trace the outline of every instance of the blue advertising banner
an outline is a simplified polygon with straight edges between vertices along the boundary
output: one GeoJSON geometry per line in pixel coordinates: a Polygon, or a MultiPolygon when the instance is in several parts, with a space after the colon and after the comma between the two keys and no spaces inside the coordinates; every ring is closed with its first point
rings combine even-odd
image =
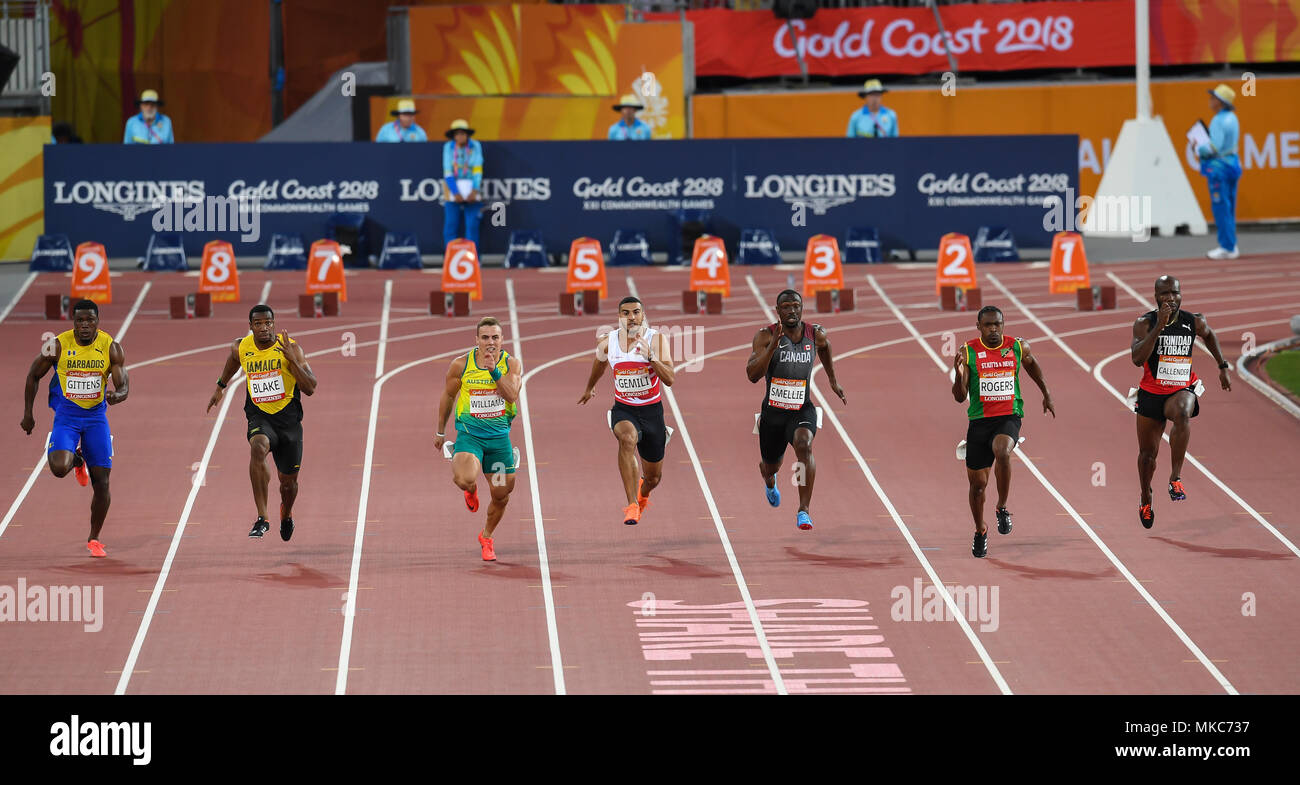
{"type": "MultiPolygon", "coordinates": [[[[1050,247],[1044,199],[1054,195],[1073,205],[1078,186],[1077,137],[1070,135],[871,139],[691,140],[630,144],[602,142],[485,142],[481,252],[505,253],[511,231],[540,231],[550,251],[563,251],[574,237],[591,235],[607,246],[618,230],[643,231],[654,253],[679,245],[680,210],[702,211],[706,230],[724,238],[734,259],[742,228],[767,229],[784,250],[802,249],[810,236],[823,232],[843,239],[851,227],[875,227],[883,249],[932,249],[947,231],[975,235],[981,225],[1007,226],[1021,247],[1050,247]]],[[[180,232],[187,255],[198,257],[208,239],[226,239],[243,261],[265,258],[274,234],[300,234],[307,243],[325,236],[335,213],[363,213],[370,248],[381,248],[385,232],[414,233],[424,254],[440,254],[443,244],[441,145],[387,145],[368,143],[254,143],[151,146],[63,145],[45,147],[45,231],[103,243],[112,257],[142,256],[153,232],[180,232]]]]}

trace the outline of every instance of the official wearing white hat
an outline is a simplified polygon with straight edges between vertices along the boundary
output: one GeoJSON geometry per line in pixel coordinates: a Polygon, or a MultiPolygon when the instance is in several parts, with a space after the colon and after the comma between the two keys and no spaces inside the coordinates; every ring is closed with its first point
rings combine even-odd
{"type": "Polygon", "coordinates": [[[611,125],[608,131],[608,140],[650,140],[652,136],[650,127],[644,122],[636,118],[636,112],[645,108],[636,95],[630,93],[623,96],[612,108],[621,114],[620,120],[611,125]]]}
{"type": "Polygon", "coordinates": [[[1208,129],[1211,144],[1200,146],[1197,152],[1201,162],[1200,172],[1207,178],[1218,239],[1218,246],[1206,253],[1210,259],[1234,259],[1239,256],[1235,227],[1235,213],[1238,183],[1242,170],[1237,154],[1239,126],[1234,106],[1236,95],[1227,84],[1220,84],[1210,91],[1210,109],[1214,114],[1208,129]]]}
{"type": "Polygon", "coordinates": [[[390,123],[385,123],[378,132],[375,141],[386,143],[415,142],[428,142],[427,133],[414,121],[416,110],[415,102],[410,99],[400,99],[397,108],[390,113],[397,119],[390,123]]]}
{"type": "Polygon", "coordinates": [[[470,138],[475,132],[464,119],[455,119],[444,134],[449,140],[443,147],[444,195],[444,244],[459,238],[468,239],[477,245],[479,238],[479,223],[482,204],[481,190],[484,160],[481,143],[470,138]],[[465,228],[464,233],[460,229],[462,216],[465,228]]]}
{"type": "Polygon", "coordinates": [[[881,96],[887,91],[878,78],[865,81],[862,89],[858,92],[858,96],[864,99],[864,106],[853,113],[849,120],[846,137],[853,138],[899,137],[899,127],[897,114],[892,110],[881,105],[881,96]]]}
{"type": "Polygon", "coordinates": [[[149,89],[143,91],[136,103],[139,113],[128,118],[125,126],[123,144],[169,144],[174,143],[172,124],[169,118],[157,110],[163,103],[155,90],[149,89]]]}

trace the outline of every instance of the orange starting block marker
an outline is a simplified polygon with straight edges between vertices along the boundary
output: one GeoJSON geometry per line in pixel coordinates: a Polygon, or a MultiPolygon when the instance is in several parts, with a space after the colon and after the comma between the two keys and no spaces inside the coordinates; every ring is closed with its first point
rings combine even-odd
{"type": "Polygon", "coordinates": [[[721,238],[705,234],[696,239],[693,252],[690,279],[690,292],[718,292],[724,297],[730,297],[730,284],[729,265],[725,245],[721,238]]]}
{"type": "Polygon", "coordinates": [[[232,245],[228,241],[214,240],[205,244],[200,269],[199,292],[209,294],[213,302],[240,302],[240,291],[236,260],[232,245]]]}
{"type": "Polygon", "coordinates": [[[599,294],[601,298],[607,297],[607,281],[602,249],[598,240],[586,237],[579,237],[572,241],[570,248],[565,293],[571,293],[599,288],[599,294]]]}
{"type": "Polygon", "coordinates": [[[841,257],[836,238],[825,234],[818,234],[808,239],[806,247],[803,277],[803,296],[808,297],[814,296],[819,290],[839,290],[844,288],[844,277],[841,257]]]}
{"type": "Polygon", "coordinates": [[[346,281],[343,268],[341,248],[337,242],[330,240],[318,240],[311,245],[308,261],[305,292],[310,295],[318,293],[335,292],[342,303],[347,301],[346,281]]]}
{"type": "Polygon", "coordinates": [[[93,242],[84,242],[76,247],[71,287],[71,295],[74,300],[88,299],[100,304],[111,304],[112,298],[110,275],[105,247],[101,244],[93,242]]]}
{"type": "Polygon", "coordinates": [[[948,233],[941,238],[936,271],[936,295],[941,294],[943,286],[952,286],[963,289],[973,289],[977,287],[975,267],[969,237],[959,233],[948,233]]]}
{"type": "Polygon", "coordinates": [[[456,239],[447,244],[444,254],[442,277],[442,292],[447,293],[468,292],[471,300],[481,300],[483,287],[478,254],[474,243],[466,239],[456,239]]]}
{"type": "Polygon", "coordinates": [[[1054,235],[1050,260],[1049,290],[1051,294],[1069,293],[1079,289],[1091,288],[1090,277],[1082,236],[1076,232],[1060,232],[1054,235]]]}

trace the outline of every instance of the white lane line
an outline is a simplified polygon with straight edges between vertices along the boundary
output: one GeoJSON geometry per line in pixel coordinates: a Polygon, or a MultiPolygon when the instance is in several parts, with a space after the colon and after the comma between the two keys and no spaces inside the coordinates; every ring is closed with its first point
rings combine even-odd
{"type": "Polygon", "coordinates": [[[258,302],[260,304],[267,304],[269,296],[272,286],[273,280],[267,280],[264,284],[262,288],[258,302]]]}
{"type": "MultiPolygon", "coordinates": [[[[815,382],[815,377],[810,377],[810,388],[820,404],[824,415],[834,427],[874,491],[886,509],[940,596],[942,596],[953,618],[963,631],[1001,693],[1011,695],[1012,691],[980,640],[968,623],[963,612],[957,607],[946,586],[922,551],[887,494],[877,480],[853,441],[815,382]]],[[[878,287],[873,276],[868,275],[868,280],[885,303],[914,335],[918,335],[915,330],[878,287]]],[[[770,311],[751,275],[745,276],[750,289],[771,321],[777,321],[774,312],[770,311]]]]}
{"type": "MultiPolygon", "coordinates": [[[[759,615],[723,523],[713,495],[694,447],[689,428],[669,386],[661,385],[663,396],[668,402],[679,428],[684,446],[691,460],[698,483],[704,495],[709,511],[750,619],[757,641],[770,674],[777,694],[788,695],[787,689],[766,637],[759,615]]],[[[629,274],[627,281],[630,294],[639,297],[634,280],[629,274]]]]}
{"type": "Polygon", "coordinates": [[[133,306],[130,310],[114,340],[120,344],[123,337],[131,325],[152,285],[152,282],[146,282],[142,288],[133,306]]]}
{"type": "Polygon", "coordinates": [[[15,295],[4,309],[0,313],[0,322],[2,322],[9,314],[35,280],[40,273],[35,272],[31,272],[20,286],[15,295]]]}
{"type": "MultiPolygon", "coordinates": [[[[526,381],[534,374],[551,365],[588,354],[590,349],[541,365],[524,375],[518,399],[529,463],[528,471],[543,594],[555,695],[565,695],[566,690],[551,580],[548,551],[546,543],[537,473],[537,463],[529,413],[526,381]]],[[[516,300],[512,278],[507,278],[506,286],[514,353],[522,361],[521,341],[516,300]]]]}
{"type": "Polygon", "coordinates": [[[383,375],[383,371],[388,337],[389,320],[391,311],[391,300],[393,283],[392,279],[387,279],[385,283],[383,305],[378,343],[375,376],[376,380],[383,375]]]}

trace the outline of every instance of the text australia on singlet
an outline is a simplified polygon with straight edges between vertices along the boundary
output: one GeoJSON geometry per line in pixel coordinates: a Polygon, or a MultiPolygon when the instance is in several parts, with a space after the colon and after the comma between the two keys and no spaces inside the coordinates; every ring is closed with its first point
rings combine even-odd
{"type": "Polygon", "coordinates": [[[1158,337],[1156,351],[1158,359],[1155,377],[1161,384],[1176,385],[1187,385],[1190,381],[1192,344],[1196,335],[1171,335],[1162,333],[1158,337]]]}

